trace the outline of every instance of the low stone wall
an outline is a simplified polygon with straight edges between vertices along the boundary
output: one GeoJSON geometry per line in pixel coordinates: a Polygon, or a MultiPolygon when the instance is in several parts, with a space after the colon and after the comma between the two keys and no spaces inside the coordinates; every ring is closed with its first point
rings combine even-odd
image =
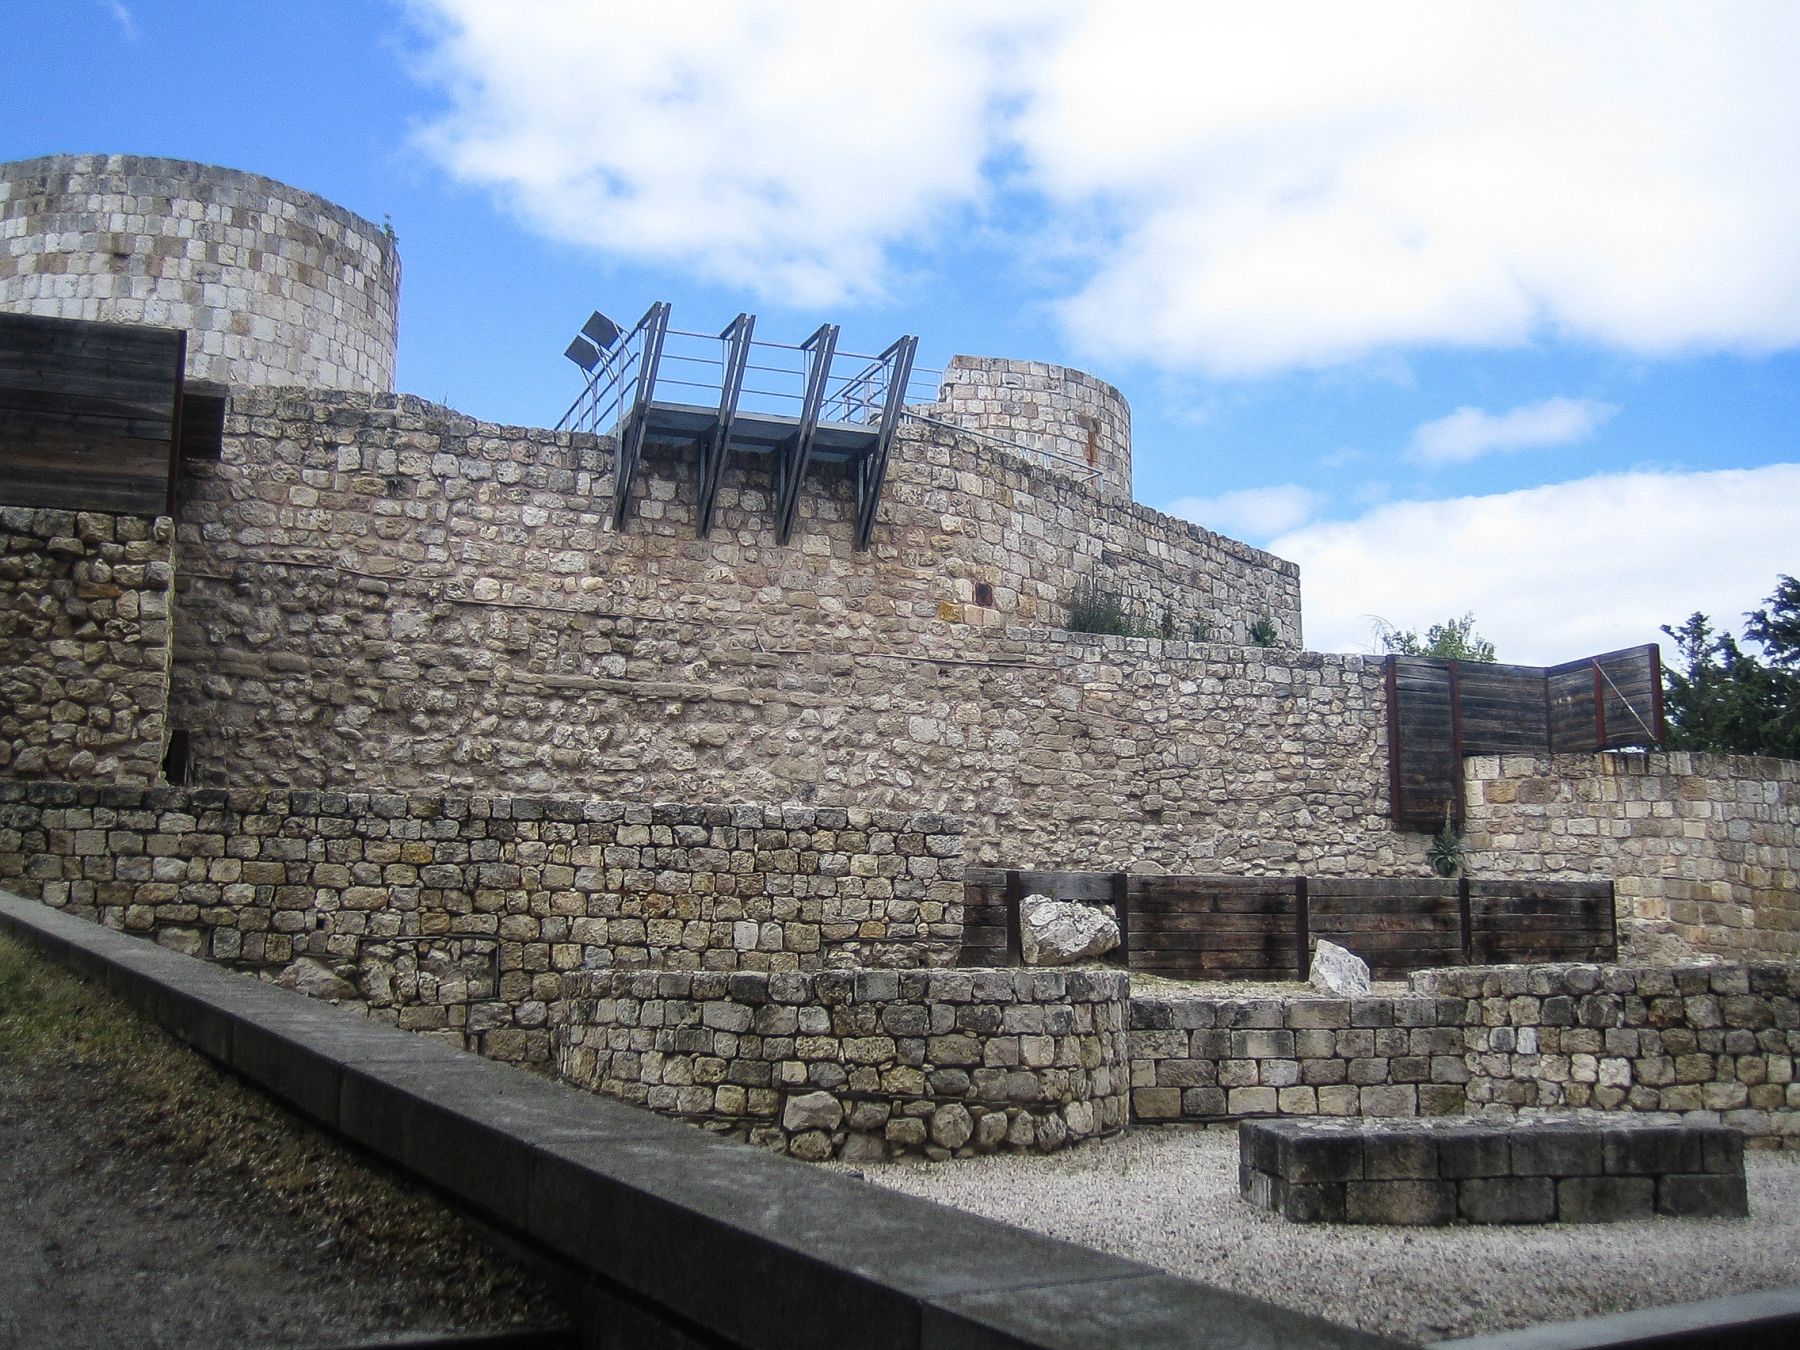
{"type": "Polygon", "coordinates": [[[1361,1124],[1339,1121],[1250,1121],[1240,1127],[1240,1192],[1248,1202],[1295,1222],[1441,1225],[1456,1222],[1492,1224],[1613,1222],[1657,1217],[1729,1218],[1748,1214],[1743,1137],[1722,1125],[1571,1112],[1552,1120],[1433,1120],[1361,1124]]]}
{"type": "Polygon", "coordinates": [[[1466,1070],[1461,1001],[1427,996],[1357,998],[1217,998],[1137,995],[1132,998],[1130,1044],[1133,1119],[1141,1121],[1209,1120],[1260,1115],[1401,1116],[1457,1114],[1463,1110],[1466,1070]]]}
{"type": "Polygon", "coordinates": [[[1005,1149],[1048,1150],[1125,1127],[1127,1111],[1125,1073],[1128,978],[1123,972],[983,969],[784,973],[584,972],[572,978],[556,1022],[557,1070],[565,1080],[783,1148],[798,1157],[868,1159],[913,1152],[939,1158],[1005,1149]]]}
{"type": "Polygon", "coordinates": [[[1677,966],[1553,965],[1446,968],[1413,974],[1408,995],[1356,999],[1133,996],[1130,1037],[1132,1118],[1146,1123],[1262,1116],[1405,1117],[1568,1109],[1670,1112],[1728,1124],[1751,1139],[1800,1147],[1800,1088],[1793,1071],[1800,1049],[1800,962],[1677,966]]]}
{"type": "Polygon", "coordinates": [[[1621,951],[1625,959],[1665,964],[1702,955],[1738,960],[1800,957],[1800,761],[1681,752],[1628,754],[1483,757],[1466,761],[1467,843],[1472,867],[1514,875],[1611,876],[1615,881],[1621,951]]]}
{"type": "Polygon", "coordinates": [[[499,1059],[549,1060],[548,1008],[571,970],[620,966],[733,970],[949,964],[961,936],[961,823],[942,816],[793,807],[656,805],[574,799],[82,786],[0,781],[0,886],[184,951],[267,974],[331,998],[366,1002],[373,1014],[414,1029],[456,1032],[499,1059]]]}
{"type": "Polygon", "coordinates": [[[152,782],[159,777],[165,747],[165,719],[170,683],[171,521],[7,506],[0,508],[0,774],[15,779],[152,782]]]}
{"type": "Polygon", "coordinates": [[[1461,1002],[1468,1048],[1470,1108],[1503,1110],[1586,1106],[1603,1110],[1713,1113],[1748,1136],[1800,1142],[1800,1084],[1794,1081],[1794,1060],[1800,1053],[1800,963],[1761,963],[1673,967],[1575,965],[1436,970],[1415,976],[1414,988],[1461,1002]]]}

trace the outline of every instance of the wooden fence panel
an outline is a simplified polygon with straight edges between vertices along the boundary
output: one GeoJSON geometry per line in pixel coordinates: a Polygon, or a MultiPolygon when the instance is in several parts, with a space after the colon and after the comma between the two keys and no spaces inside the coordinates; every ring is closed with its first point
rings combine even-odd
{"type": "Polygon", "coordinates": [[[1309,923],[1312,937],[1327,940],[1347,948],[1367,962],[1375,979],[1396,979],[1418,969],[1464,963],[1464,944],[1457,882],[1447,880],[1319,878],[1309,882],[1309,923]]]}
{"type": "MultiPolygon", "coordinates": [[[[1339,878],[1148,876],[1105,872],[1017,872],[1016,898],[1033,893],[1115,907],[1125,932],[1124,950],[1115,956],[1134,971],[1183,979],[1282,980],[1304,978],[1308,939],[1323,937],[1348,948],[1368,962],[1375,978],[1396,979],[1418,969],[1447,965],[1617,959],[1612,882],[1608,881],[1510,880],[1455,881],[1430,878],[1339,878]]],[[[960,965],[1013,965],[1017,957],[1008,940],[1008,871],[971,868],[965,877],[965,934],[960,965]]]]}
{"type": "Polygon", "coordinates": [[[1615,960],[1617,955],[1614,891],[1611,881],[1470,881],[1470,963],[1485,964],[1615,960]]]}
{"type": "Polygon", "coordinates": [[[172,510],[171,486],[179,440],[185,334],[177,330],[0,314],[0,501],[15,505],[157,516],[172,510]]]}
{"type": "Polygon", "coordinates": [[[1460,755],[1457,748],[1456,707],[1450,663],[1426,658],[1390,657],[1387,662],[1390,685],[1390,782],[1395,820],[1425,828],[1442,824],[1447,810],[1460,818],[1460,755]]]}
{"type": "Polygon", "coordinates": [[[1463,754],[1539,753],[1548,745],[1547,716],[1543,668],[1490,663],[1463,662],[1459,672],[1459,704],[1463,754]]]}
{"type": "Polygon", "coordinates": [[[1295,979],[1300,926],[1295,882],[1290,878],[1133,876],[1126,885],[1131,918],[1131,969],[1177,979],[1295,979]]]}
{"type": "Polygon", "coordinates": [[[1447,813],[1462,820],[1462,758],[1469,754],[1584,752],[1657,743],[1664,737],[1659,648],[1651,644],[1549,668],[1392,656],[1387,661],[1391,811],[1397,824],[1427,829],[1441,827],[1447,813]]]}

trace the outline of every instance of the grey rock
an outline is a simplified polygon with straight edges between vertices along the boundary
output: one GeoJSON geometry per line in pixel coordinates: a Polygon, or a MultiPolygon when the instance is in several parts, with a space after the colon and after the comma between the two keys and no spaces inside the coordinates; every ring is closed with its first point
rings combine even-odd
{"type": "Polygon", "coordinates": [[[287,965],[276,979],[277,984],[315,998],[326,999],[341,999],[355,997],[357,992],[354,986],[321,961],[311,957],[301,957],[287,965]]]}
{"type": "Polygon", "coordinates": [[[783,1112],[783,1127],[790,1132],[816,1129],[829,1131],[836,1128],[842,1120],[842,1108],[835,1095],[824,1091],[815,1091],[789,1098],[783,1112]]]}
{"type": "Polygon", "coordinates": [[[1320,938],[1316,944],[1308,980],[1317,991],[1335,997],[1356,997],[1369,995],[1370,989],[1370,973],[1367,963],[1342,946],[1320,938]]]}
{"type": "Polygon", "coordinates": [[[973,1122],[967,1109],[959,1104],[949,1104],[938,1107],[933,1113],[930,1124],[930,1135],[933,1141],[946,1148],[954,1149],[966,1144],[973,1131],[973,1122]]]}
{"type": "Polygon", "coordinates": [[[1110,908],[1099,908],[1074,902],[1058,901],[1043,895],[1025,896],[1020,905],[1020,928],[1022,952],[1026,965],[1064,965],[1103,954],[1119,945],[1118,924],[1110,908]]]}

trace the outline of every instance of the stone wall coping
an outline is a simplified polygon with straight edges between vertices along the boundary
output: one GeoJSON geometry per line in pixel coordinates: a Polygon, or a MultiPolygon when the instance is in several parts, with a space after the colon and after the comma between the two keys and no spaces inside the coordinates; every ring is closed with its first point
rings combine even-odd
{"type": "Polygon", "coordinates": [[[385,256],[394,253],[394,236],[381,226],[313,192],[258,173],[195,161],[124,154],[66,153],[0,163],[0,178],[16,183],[35,177],[117,175],[130,179],[166,179],[190,188],[201,184],[242,189],[261,197],[290,202],[316,215],[333,219],[350,231],[378,244],[385,256]]]}
{"type": "Polygon", "coordinates": [[[814,1168],[613,1101],[544,1081],[2,893],[0,928],[102,984],[176,1035],[329,1129],[437,1186],[454,1200],[550,1251],[656,1315],[747,1347],[967,1350],[973,1347],[1062,1350],[1088,1345],[1370,1347],[1401,1344],[814,1168]]]}

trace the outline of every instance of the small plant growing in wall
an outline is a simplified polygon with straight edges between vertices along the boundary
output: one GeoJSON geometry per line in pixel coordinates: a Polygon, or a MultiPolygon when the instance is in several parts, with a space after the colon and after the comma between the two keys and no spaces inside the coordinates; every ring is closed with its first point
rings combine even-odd
{"type": "Polygon", "coordinates": [[[1261,648],[1273,648],[1279,640],[1279,632],[1273,620],[1266,615],[1257,619],[1248,632],[1252,643],[1261,648]]]}
{"type": "Polygon", "coordinates": [[[1447,806],[1443,825],[1433,837],[1427,851],[1427,861],[1436,874],[1445,878],[1451,878],[1460,874],[1465,868],[1464,840],[1460,831],[1456,828],[1450,811],[1447,806]]]}
{"type": "Polygon", "coordinates": [[[1076,582],[1070,599],[1068,627],[1071,631],[1128,637],[1138,635],[1138,629],[1122,595],[1107,589],[1096,579],[1084,578],[1076,582]]]}

